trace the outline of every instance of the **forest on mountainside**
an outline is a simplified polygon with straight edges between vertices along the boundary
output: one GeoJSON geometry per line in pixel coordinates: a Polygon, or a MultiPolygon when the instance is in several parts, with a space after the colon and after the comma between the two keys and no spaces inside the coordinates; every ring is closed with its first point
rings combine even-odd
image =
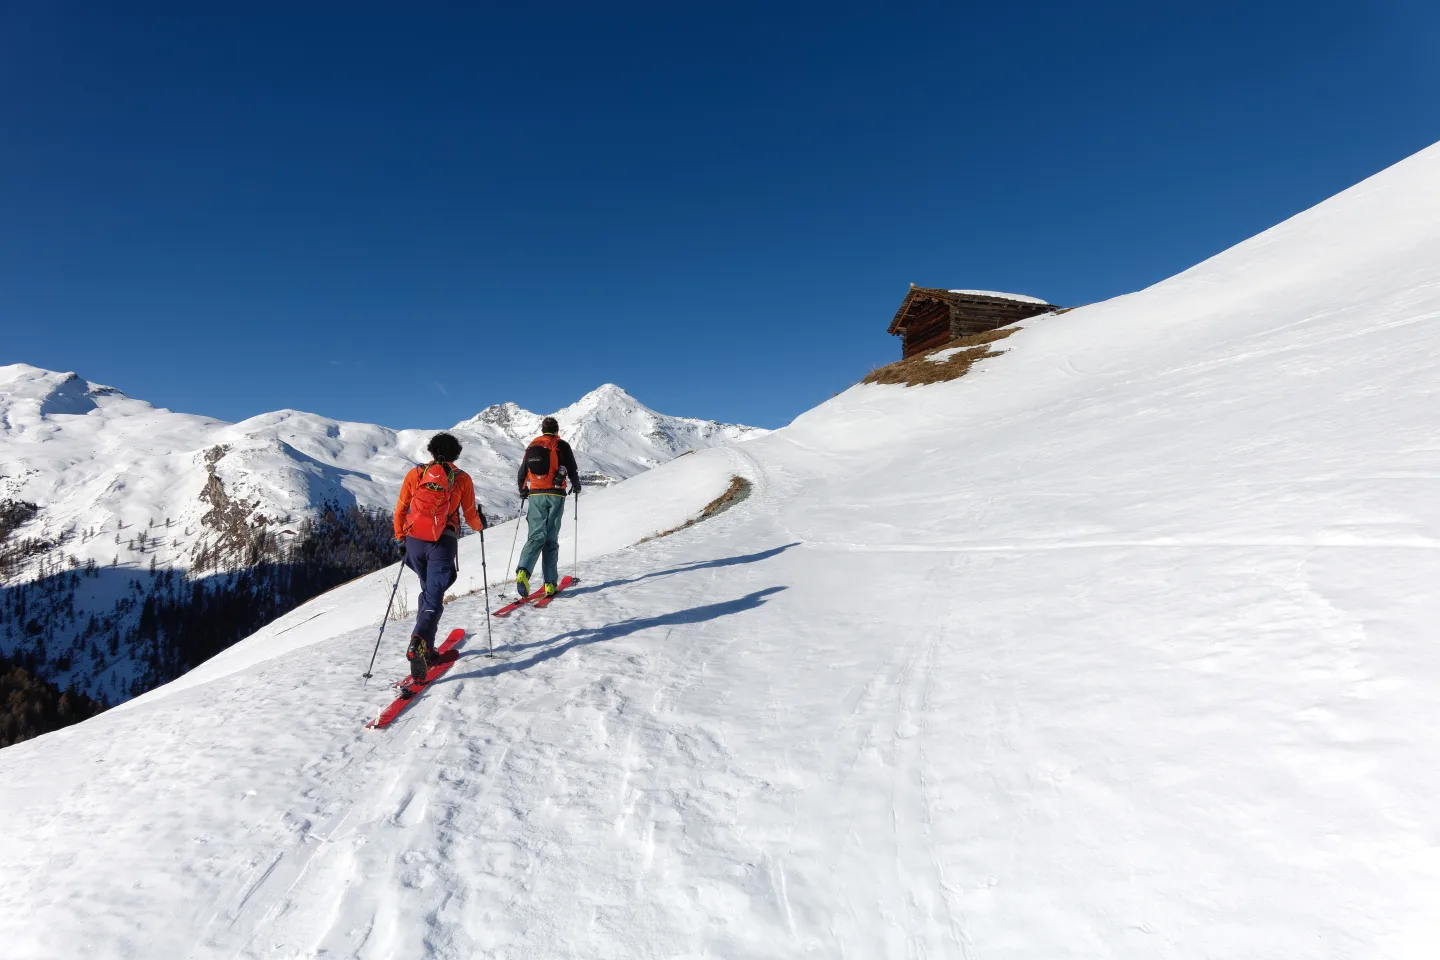
{"type": "MultiPolygon", "coordinates": [[[[14,568],[0,577],[0,642],[16,678],[6,689],[6,705],[21,740],[86,718],[108,705],[134,697],[181,675],[308,600],[344,582],[396,562],[400,557],[388,511],[327,503],[318,516],[301,521],[285,541],[273,536],[254,540],[250,565],[194,578],[185,570],[84,565],[65,570],[59,562],[41,566],[50,573],[24,583],[8,583],[14,568]],[[93,612],[95,595],[108,598],[108,610],[93,612]],[[95,700],[81,694],[82,689],[97,695],[95,700]]],[[[6,545],[19,555],[18,541],[6,545]]]]}
{"type": "Polygon", "coordinates": [[[38,513],[38,508],[35,504],[20,500],[2,500],[0,504],[0,584],[16,573],[28,557],[43,552],[54,545],[43,540],[32,538],[11,538],[13,533],[38,513]]]}
{"type": "Polygon", "coordinates": [[[62,691],[53,684],[40,680],[23,667],[0,656],[0,749],[94,716],[104,709],[103,705],[73,690],[62,691]]]}

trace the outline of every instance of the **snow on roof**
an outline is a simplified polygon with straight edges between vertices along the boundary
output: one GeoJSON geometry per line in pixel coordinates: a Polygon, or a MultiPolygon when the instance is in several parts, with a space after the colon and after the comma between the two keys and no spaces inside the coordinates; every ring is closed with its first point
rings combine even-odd
{"type": "Polygon", "coordinates": [[[1044,305],[1049,305],[1048,301],[1019,294],[982,290],[960,289],[953,289],[948,291],[955,294],[983,296],[999,298],[1022,302],[1044,305]]]}

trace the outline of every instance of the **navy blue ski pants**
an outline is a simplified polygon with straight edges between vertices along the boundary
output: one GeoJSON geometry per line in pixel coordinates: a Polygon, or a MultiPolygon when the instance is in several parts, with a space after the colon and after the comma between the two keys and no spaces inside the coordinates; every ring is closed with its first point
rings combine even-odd
{"type": "Polygon", "coordinates": [[[435,543],[407,536],[406,541],[406,565],[416,573],[421,581],[422,591],[416,622],[412,633],[423,637],[428,645],[433,646],[442,612],[445,592],[458,577],[458,538],[446,535],[435,543]]]}

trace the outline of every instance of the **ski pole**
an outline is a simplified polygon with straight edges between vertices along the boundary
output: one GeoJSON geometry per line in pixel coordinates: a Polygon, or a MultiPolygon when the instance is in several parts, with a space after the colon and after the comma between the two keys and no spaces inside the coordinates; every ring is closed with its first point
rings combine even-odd
{"type": "Polygon", "coordinates": [[[493,654],[493,639],[491,623],[490,601],[488,591],[488,568],[486,562],[484,527],[479,531],[480,535],[482,554],[482,568],[483,590],[485,597],[487,636],[487,651],[493,654]]]}
{"type": "Polygon", "coordinates": [[[512,546],[509,559],[507,562],[507,576],[513,569],[509,563],[514,560],[514,552],[518,537],[518,533],[521,525],[521,521],[527,519],[528,515],[528,497],[522,497],[522,513],[516,519],[516,524],[514,536],[512,536],[512,546]]]}
{"type": "Polygon", "coordinates": [[[579,495],[579,487],[575,490],[574,521],[574,531],[573,556],[572,569],[578,571],[578,551],[579,529],[578,517],[579,495]]]}
{"type": "Polygon", "coordinates": [[[363,676],[368,686],[368,681],[372,676],[373,665],[378,654],[378,650],[384,630],[387,624],[392,606],[405,565],[402,560],[396,577],[392,591],[380,629],[370,664],[363,676]]]}

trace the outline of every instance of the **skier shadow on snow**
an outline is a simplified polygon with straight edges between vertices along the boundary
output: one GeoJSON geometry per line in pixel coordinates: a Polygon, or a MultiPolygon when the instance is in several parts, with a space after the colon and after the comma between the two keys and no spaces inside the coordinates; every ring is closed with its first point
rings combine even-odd
{"type": "Polygon", "coordinates": [[[655,571],[631,578],[611,580],[592,585],[584,585],[569,587],[565,592],[567,596],[572,596],[597,592],[607,589],[625,586],[651,579],[708,569],[712,569],[757,562],[769,559],[799,545],[801,541],[797,541],[755,553],[691,563],[663,570],[655,571]]]}
{"type": "MultiPolygon", "coordinates": [[[[700,623],[758,608],[771,596],[788,588],[781,586],[773,586],[730,601],[704,605],[657,616],[628,619],[601,627],[573,631],[536,643],[496,648],[496,652],[544,648],[523,659],[503,662],[457,675],[452,673],[433,681],[433,685],[494,676],[508,672],[526,670],[545,661],[556,658],[577,647],[614,640],[649,629],[700,623]]],[[[481,651],[462,653],[461,660],[484,655],[481,651]]]]}

